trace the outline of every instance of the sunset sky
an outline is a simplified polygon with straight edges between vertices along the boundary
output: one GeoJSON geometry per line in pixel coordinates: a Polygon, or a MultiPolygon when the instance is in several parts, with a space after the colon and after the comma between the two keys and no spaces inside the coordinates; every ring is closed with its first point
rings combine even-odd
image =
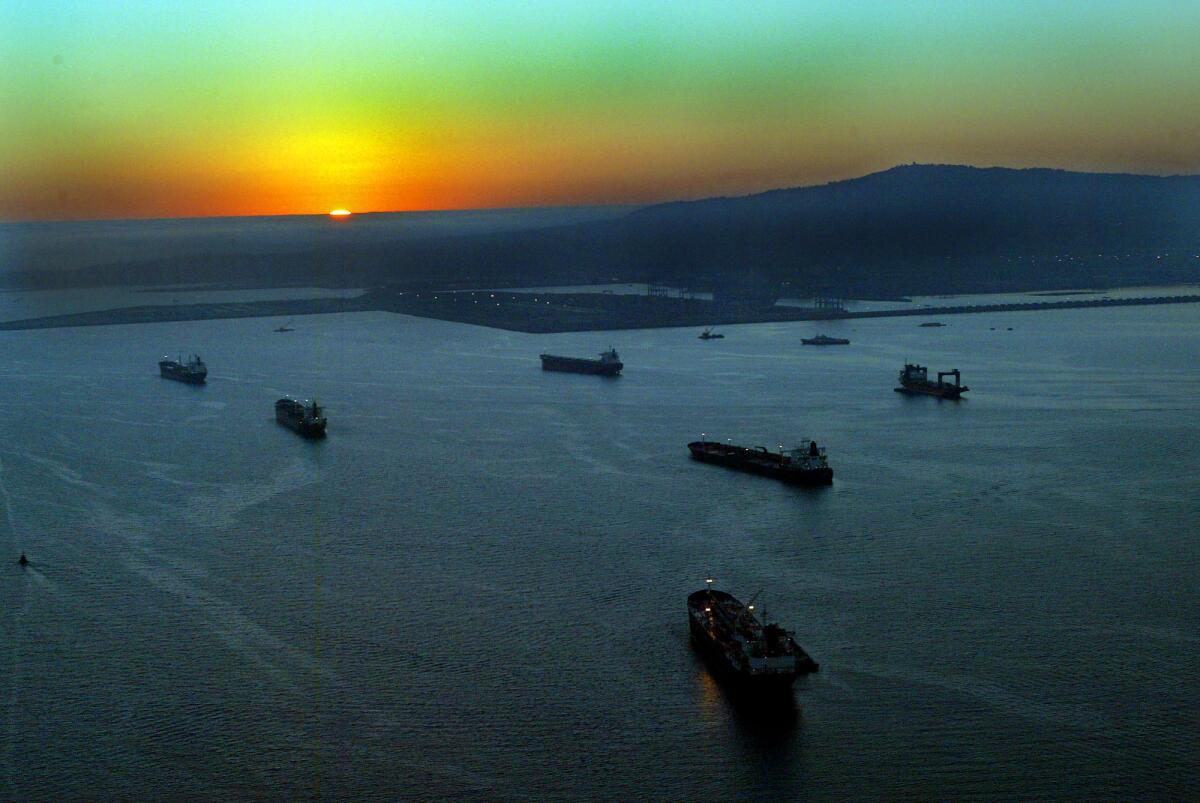
{"type": "Polygon", "coordinates": [[[65,2],[0,2],[0,218],[7,220],[320,213],[339,206],[358,211],[638,202],[747,192],[847,177],[909,161],[1171,173],[1200,172],[1200,3],[1161,0],[880,2],[731,0],[552,2],[259,2],[252,0],[65,2]]]}

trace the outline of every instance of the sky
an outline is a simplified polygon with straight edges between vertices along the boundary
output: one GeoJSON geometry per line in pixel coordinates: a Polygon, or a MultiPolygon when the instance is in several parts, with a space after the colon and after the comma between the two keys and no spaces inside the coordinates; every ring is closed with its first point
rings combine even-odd
{"type": "Polygon", "coordinates": [[[645,202],[733,194],[836,180],[912,161],[1174,174],[1200,172],[1200,2],[1167,0],[839,1],[797,0],[619,0],[530,2],[160,0],[0,1],[0,220],[311,214],[344,207],[357,212],[645,202]]]}

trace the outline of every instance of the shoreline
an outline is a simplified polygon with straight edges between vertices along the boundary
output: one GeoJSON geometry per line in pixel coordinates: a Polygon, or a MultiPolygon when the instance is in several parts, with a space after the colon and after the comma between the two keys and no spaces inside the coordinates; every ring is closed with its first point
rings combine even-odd
{"type": "Polygon", "coordinates": [[[840,320],[889,317],[934,317],[962,314],[1200,303],[1200,294],[937,306],[903,309],[851,311],[778,306],[755,308],[716,305],[710,301],[587,294],[536,295],[531,293],[399,292],[384,290],[369,291],[357,297],[136,306],[0,322],[0,331],[248,318],[288,317],[349,312],[388,312],[533,334],[641,329],[703,327],[756,323],[840,320]]]}

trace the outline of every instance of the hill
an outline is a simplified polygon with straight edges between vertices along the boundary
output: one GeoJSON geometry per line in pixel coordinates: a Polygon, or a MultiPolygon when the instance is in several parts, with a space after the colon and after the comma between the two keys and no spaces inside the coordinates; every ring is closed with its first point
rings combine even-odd
{"type": "MultiPolygon", "coordinates": [[[[216,282],[237,285],[346,285],[396,284],[478,287],[650,280],[704,290],[732,286],[782,287],[790,295],[821,294],[872,296],[1168,283],[1200,279],[1200,176],[1153,176],[937,165],[907,165],[849,180],[738,197],[669,203],[565,223],[407,238],[378,227],[369,239],[352,236],[354,221],[344,231],[290,246],[274,241],[270,247],[129,259],[65,271],[25,270],[9,278],[25,287],[216,282]]],[[[395,227],[405,226],[405,215],[395,215],[395,227]]]]}

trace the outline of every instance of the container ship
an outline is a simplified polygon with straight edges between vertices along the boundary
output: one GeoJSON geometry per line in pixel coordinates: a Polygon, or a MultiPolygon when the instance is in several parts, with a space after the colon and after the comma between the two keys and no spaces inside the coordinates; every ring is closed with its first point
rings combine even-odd
{"type": "Polygon", "coordinates": [[[714,580],[708,579],[706,588],[692,593],[687,600],[690,630],[693,642],[715,672],[737,683],[745,689],[764,692],[788,691],[797,676],[818,671],[819,665],[796,643],[793,634],[769,620],[765,612],[755,610],[754,599],[745,605],[729,593],[711,588],[714,580]]]}
{"type": "Polygon", "coordinates": [[[180,357],[177,361],[165,357],[159,361],[160,373],[162,377],[192,384],[202,384],[206,383],[207,367],[198,355],[194,355],[185,362],[180,357]]]}
{"type": "Polygon", "coordinates": [[[830,337],[823,334],[820,334],[813,338],[801,338],[802,345],[814,345],[818,346],[831,345],[850,345],[850,339],[830,337]]]}
{"type": "Polygon", "coordinates": [[[611,348],[601,353],[599,359],[591,359],[568,357],[545,354],[540,355],[543,370],[552,371],[613,376],[619,375],[624,366],[615,349],[611,348]]]}
{"type": "Polygon", "coordinates": [[[750,448],[710,441],[698,441],[687,444],[691,455],[697,460],[775,478],[789,483],[801,485],[828,485],[832,484],[833,472],[829,466],[824,448],[819,447],[814,440],[808,440],[792,450],[774,453],[761,446],[750,448]]]}
{"type": "Polygon", "coordinates": [[[306,404],[287,397],[278,400],[275,404],[276,417],[277,421],[307,438],[325,438],[327,422],[322,409],[315,401],[306,404]]]}
{"type": "Polygon", "coordinates": [[[961,384],[961,378],[959,369],[938,372],[936,381],[929,379],[927,368],[920,365],[906,363],[904,369],[900,371],[898,379],[901,386],[894,389],[898,393],[931,395],[939,398],[954,399],[961,399],[961,394],[967,392],[969,388],[961,384]],[[953,384],[944,381],[944,377],[953,377],[953,384]]]}

